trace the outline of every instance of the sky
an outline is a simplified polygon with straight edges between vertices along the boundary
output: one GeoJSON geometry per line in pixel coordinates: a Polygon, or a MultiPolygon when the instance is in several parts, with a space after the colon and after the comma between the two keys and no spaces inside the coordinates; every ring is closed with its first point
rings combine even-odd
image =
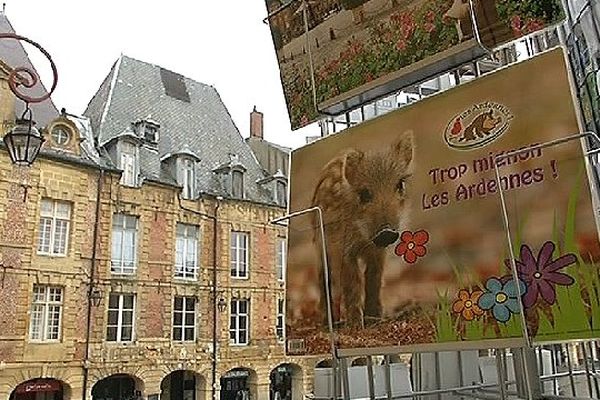
{"type": "MultiPolygon", "coordinates": [[[[65,107],[69,113],[81,114],[120,54],[161,66],[200,82],[212,85],[218,90],[243,137],[249,136],[249,113],[255,105],[264,115],[264,139],[294,148],[304,145],[306,135],[320,135],[317,124],[292,132],[280,81],[276,57],[268,26],[263,21],[267,14],[264,0],[194,0],[147,1],[133,0],[3,0],[6,4],[6,14],[16,32],[37,42],[50,53],[58,69],[59,81],[53,99],[58,109],[65,107]]],[[[51,84],[49,64],[34,48],[25,46],[47,87],[51,84]]]]}

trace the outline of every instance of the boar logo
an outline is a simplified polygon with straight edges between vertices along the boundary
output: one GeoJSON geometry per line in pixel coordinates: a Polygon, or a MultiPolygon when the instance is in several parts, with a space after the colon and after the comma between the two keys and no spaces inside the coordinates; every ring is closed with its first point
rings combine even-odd
{"type": "MultiPolygon", "coordinates": [[[[323,212],[333,307],[333,319],[336,324],[344,323],[348,327],[363,327],[366,322],[376,322],[382,318],[382,305],[380,296],[383,272],[387,249],[397,241],[400,232],[406,228],[409,213],[408,186],[413,158],[413,131],[406,131],[384,151],[365,151],[350,149],[329,161],[322,169],[313,196],[312,206],[319,206],[323,212]]],[[[323,277],[320,273],[321,297],[320,301],[322,314],[325,318],[327,301],[323,277]]],[[[317,232],[314,238],[315,249],[321,254],[320,238],[317,232]]]]}
{"type": "Polygon", "coordinates": [[[456,116],[450,121],[444,133],[444,137],[446,142],[449,147],[459,150],[468,150],[482,147],[492,142],[500,137],[503,133],[507,131],[514,116],[506,106],[492,102],[486,102],[474,105],[467,110],[456,116]]]}

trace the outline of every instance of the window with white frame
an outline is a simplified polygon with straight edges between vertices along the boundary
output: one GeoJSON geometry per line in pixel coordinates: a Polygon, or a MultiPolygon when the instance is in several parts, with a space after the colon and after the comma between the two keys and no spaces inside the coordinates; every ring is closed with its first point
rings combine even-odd
{"type": "Polygon", "coordinates": [[[126,186],[136,186],[137,180],[137,147],[135,144],[128,142],[120,142],[120,169],[123,170],[120,183],[126,186]]]}
{"type": "Polygon", "coordinates": [[[232,197],[237,198],[243,198],[244,196],[243,172],[239,170],[234,170],[231,172],[232,182],[232,192],[231,190],[232,197]]]}
{"type": "Polygon", "coordinates": [[[248,253],[248,233],[242,232],[237,232],[233,231],[231,234],[231,277],[242,279],[248,278],[248,262],[249,258],[248,253]]]}
{"type": "Polygon", "coordinates": [[[133,340],[134,332],[135,294],[130,294],[110,293],[109,298],[107,329],[107,341],[114,342],[129,342],[133,340]]]}
{"type": "Polygon", "coordinates": [[[34,285],[33,290],[33,297],[31,310],[30,333],[30,340],[35,341],[60,341],[63,298],[63,291],[61,287],[34,285]]]}
{"type": "Polygon", "coordinates": [[[197,279],[198,263],[198,227],[191,225],[178,223],[176,229],[176,251],[175,274],[175,278],[189,279],[193,280],[197,279]]]}
{"type": "Polygon", "coordinates": [[[182,194],[185,199],[195,199],[195,165],[194,161],[188,158],[184,158],[181,163],[182,167],[182,181],[181,183],[183,187],[182,194]]]}
{"type": "Polygon", "coordinates": [[[248,344],[249,338],[249,299],[232,299],[231,304],[230,327],[230,343],[237,345],[244,345],[248,344]]]}
{"type": "Polygon", "coordinates": [[[66,202],[58,201],[47,199],[42,199],[41,204],[38,243],[38,254],[65,256],[67,252],[71,212],[71,204],[66,202]]]}
{"type": "Polygon", "coordinates": [[[124,214],[113,214],[112,239],[111,271],[116,274],[131,274],[135,273],[136,267],[137,224],[137,217],[124,214]]]}
{"type": "Polygon", "coordinates": [[[276,243],[276,268],[277,278],[280,282],[285,280],[285,274],[286,252],[286,242],[285,238],[277,238],[276,243]]]}
{"type": "Polygon", "coordinates": [[[284,340],[285,331],[285,327],[284,323],[285,319],[285,301],[282,299],[277,299],[277,311],[276,334],[277,338],[280,342],[284,340]]]}
{"type": "Polygon", "coordinates": [[[193,297],[183,297],[177,296],[174,297],[173,320],[173,341],[194,341],[196,338],[196,306],[197,300],[193,297]]]}

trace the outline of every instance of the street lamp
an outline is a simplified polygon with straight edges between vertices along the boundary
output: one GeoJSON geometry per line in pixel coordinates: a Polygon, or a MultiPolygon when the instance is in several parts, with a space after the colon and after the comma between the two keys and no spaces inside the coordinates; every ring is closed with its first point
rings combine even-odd
{"type": "Polygon", "coordinates": [[[17,165],[31,165],[39,154],[42,145],[44,141],[39,131],[35,128],[35,124],[29,104],[34,103],[39,103],[48,99],[56,88],[58,77],[57,69],[51,57],[48,52],[35,42],[25,37],[12,33],[0,33],[0,39],[12,39],[26,42],[32,45],[42,52],[50,62],[53,74],[53,83],[49,92],[39,97],[32,97],[20,91],[19,87],[32,88],[39,82],[39,77],[36,72],[26,67],[18,67],[12,68],[8,77],[8,82],[10,90],[16,97],[25,102],[25,110],[20,119],[17,119],[15,127],[4,136],[3,141],[8,151],[12,162],[17,165]]]}
{"type": "Polygon", "coordinates": [[[32,164],[38,155],[45,139],[41,135],[35,126],[35,122],[31,118],[31,111],[29,108],[29,118],[25,118],[25,112],[21,119],[17,119],[15,127],[4,136],[3,141],[8,151],[11,160],[14,164],[27,166],[32,164]]]}
{"type": "Polygon", "coordinates": [[[217,305],[218,311],[222,313],[226,311],[227,305],[227,304],[224,298],[222,297],[219,298],[217,305]]]}
{"type": "Polygon", "coordinates": [[[103,296],[102,295],[102,291],[98,289],[94,289],[91,293],[90,295],[90,299],[94,307],[98,307],[99,306],[103,296]]]}

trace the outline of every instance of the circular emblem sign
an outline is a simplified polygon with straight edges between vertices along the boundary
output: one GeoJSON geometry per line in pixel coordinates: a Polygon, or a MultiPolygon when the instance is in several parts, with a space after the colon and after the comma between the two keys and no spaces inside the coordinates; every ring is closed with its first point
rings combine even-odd
{"type": "Polygon", "coordinates": [[[455,116],[449,123],[444,132],[444,139],[449,147],[459,150],[469,150],[485,146],[500,137],[503,133],[507,131],[514,116],[506,106],[498,103],[486,101],[472,106],[460,114],[455,116]]]}

